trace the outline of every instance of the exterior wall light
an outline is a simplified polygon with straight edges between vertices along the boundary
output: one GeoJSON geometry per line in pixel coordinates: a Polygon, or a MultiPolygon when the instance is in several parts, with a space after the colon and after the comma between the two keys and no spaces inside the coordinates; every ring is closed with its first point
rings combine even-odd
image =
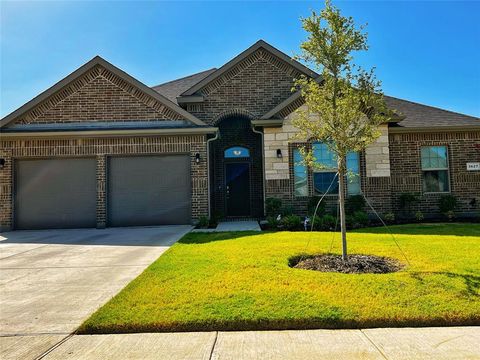
{"type": "Polygon", "coordinates": [[[277,149],[276,152],[277,158],[281,158],[283,157],[281,149],[277,149]]]}
{"type": "Polygon", "coordinates": [[[196,153],[195,156],[195,161],[198,165],[200,162],[200,153],[196,153]]]}
{"type": "Polygon", "coordinates": [[[0,158],[0,169],[3,169],[5,165],[5,160],[4,158],[0,158]]]}

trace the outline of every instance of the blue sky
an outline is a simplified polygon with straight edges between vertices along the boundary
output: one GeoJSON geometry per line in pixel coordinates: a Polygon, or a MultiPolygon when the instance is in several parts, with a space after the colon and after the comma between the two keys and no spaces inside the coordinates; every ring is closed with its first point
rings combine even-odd
{"type": "MultiPolygon", "coordinates": [[[[184,2],[137,1],[101,2],[97,1],[29,2],[1,0],[0,117],[4,116],[31,99],[98,54],[146,84],[150,86],[210,68],[220,66],[261,38],[290,55],[298,51],[299,44],[306,37],[299,23],[300,16],[308,16],[312,9],[321,9],[323,2],[282,1],[272,2],[232,1],[184,2]]],[[[383,82],[385,94],[480,117],[480,2],[388,1],[339,1],[334,3],[341,8],[344,14],[353,16],[357,23],[368,23],[370,51],[356,56],[357,63],[365,67],[376,66],[379,79],[383,82]]]]}

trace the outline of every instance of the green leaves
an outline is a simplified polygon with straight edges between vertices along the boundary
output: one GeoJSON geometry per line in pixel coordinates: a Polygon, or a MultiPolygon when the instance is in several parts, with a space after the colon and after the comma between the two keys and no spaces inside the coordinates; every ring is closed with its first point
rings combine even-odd
{"type": "Polygon", "coordinates": [[[310,17],[302,19],[302,24],[308,35],[307,40],[301,44],[302,53],[299,58],[312,64],[322,72],[321,78],[317,79],[302,77],[296,81],[296,88],[300,90],[306,105],[298,110],[292,124],[299,129],[297,140],[309,141],[313,140],[328,143],[332,151],[341,159],[349,152],[363,150],[379,136],[378,126],[389,121],[391,113],[385,104],[381,90],[381,83],[376,78],[373,69],[366,71],[352,63],[353,52],[368,50],[367,35],[363,30],[363,26],[356,27],[353,18],[342,16],[339,9],[335,7],[327,0],[325,8],[318,14],[314,11],[310,17]]]}

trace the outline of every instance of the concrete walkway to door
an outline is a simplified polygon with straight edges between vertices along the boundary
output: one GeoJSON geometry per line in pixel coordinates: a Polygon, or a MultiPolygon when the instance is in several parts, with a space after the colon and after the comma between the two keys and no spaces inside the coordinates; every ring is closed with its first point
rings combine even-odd
{"type": "Polygon", "coordinates": [[[0,235],[0,358],[34,358],[69,335],[92,313],[116,294],[173,244],[185,234],[190,231],[192,226],[182,226],[94,229],[23,231],[7,232],[0,235]]]}

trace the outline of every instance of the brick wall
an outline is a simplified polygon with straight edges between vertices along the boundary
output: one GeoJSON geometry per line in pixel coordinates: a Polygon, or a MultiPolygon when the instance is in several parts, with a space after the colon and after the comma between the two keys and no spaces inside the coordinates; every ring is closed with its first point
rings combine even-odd
{"type": "Polygon", "coordinates": [[[262,148],[261,135],[252,131],[249,117],[237,115],[233,117],[227,117],[218,123],[219,131],[219,139],[212,142],[210,155],[212,172],[212,186],[211,190],[212,202],[212,214],[219,216],[228,216],[227,212],[225,174],[225,165],[226,161],[235,162],[237,160],[225,159],[224,154],[225,149],[234,146],[239,146],[246,147],[250,152],[250,158],[238,160],[243,162],[248,162],[250,166],[250,211],[252,217],[258,218],[263,216],[263,181],[262,148]]]}
{"type": "Polygon", "coordinates": [[[448,149],[450,187],[451,194],[457,197],[459,202],[458,213],[462,215],[478,215],[480,204],[480,171],[466,171],[466,162],[480,162],[480,132],[476,132],[458,132],[390,134],[390,153],[392,180],[392,200],[395,208],[399,211],[399,197],[401,193],[410,192],[421,194],[421,200],[412,210],[420,210],[426,214],[438,216],[438,202],[442,194],[422,194],[421,146],[447,145],[448,149]],[[470,206],[470,202],[475,197],[477,206],[470,206]]]}
{"type": "Polygon", "coordinates": [[[155,120],[183,120],[182,116],[173,111],[155,99],[99,65],[93,68],[51,96],[15,121],[17,123],[60,123],[82,121],[125,121],[140,120],[144,121],[155,120]]]}
{"type": "Polygon", "coordinates": [[[192,219],[196,220],[200,216],[208,214],[207,168],[205,135],[191,135],[189,136],[166,136],[144,137],[65,139],[48,140],[44,139],[30,140],[4,140],[0,142],[0,156],[6,159],[6,164],[0,171],[0,226],[3,230],[12,228],[13,222],[13,162],[19,158],[34,158],[57,157],[65,158],[87,156],[97,157],[97,227],[104,227],[106,223],[106,159],[109,155],[130,154],[134,155],[153,154],[185,153],[190,154],[191,162],[192,192],[192,219]],[[195,163],[195,153],[200,153],[200,164],[195,163]]]}
{"type": "Polygon", "coordinates": [[[212,124],[224,113],[236,109],[241,109],[251,114],[254,118],[258,118],[269,111],[292,94],[293,79],[300,76],[299,72],[290,65],[282,61],[263,49],[259,49],[230,70],[197,92],[205,97],[204,103],[187,105],[185,109],[206,122],[212,124]]]}

